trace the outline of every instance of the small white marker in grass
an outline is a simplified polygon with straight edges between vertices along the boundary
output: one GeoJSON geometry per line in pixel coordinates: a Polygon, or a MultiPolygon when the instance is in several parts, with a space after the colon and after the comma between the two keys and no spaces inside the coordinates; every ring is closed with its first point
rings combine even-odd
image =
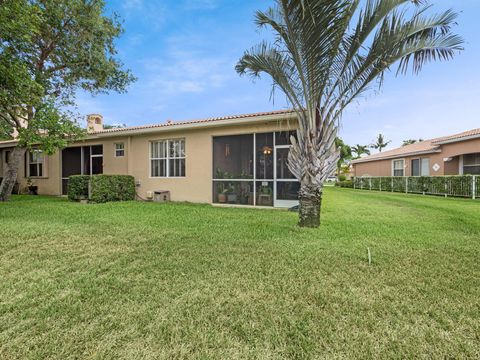
{"type": "Polygon", "coordinates": [[[367,250],[368,262],[370,266],[372,261],[371,255],[371,252],[369,247],[367,247],[367,250]]]}

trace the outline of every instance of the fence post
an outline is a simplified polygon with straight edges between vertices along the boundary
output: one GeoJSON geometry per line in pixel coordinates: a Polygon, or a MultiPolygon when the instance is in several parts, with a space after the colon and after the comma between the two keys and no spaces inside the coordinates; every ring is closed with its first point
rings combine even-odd
{"type": "Polygon", "coordinates": [[[445,198],[447,198],[448,186],[446,180],[444,184],[445,198]]]}
{"type": "Polygon", "coordinates": [[[475,200],[476,198],[476,177],[474,174],[472,177],[472,199],[475,200]]]}
{"type": "Polygon", "coordinates": [[[382,177],[380,177],[379,180],[379,190],[381,193],[382,189],[382,185],[381,187],[382,183],[382,177]]]}
{"type": "Polygon", "coordinates": [[[392,176],[391,181],[391,192],[394,192],[394,180],[392,176]]]}
{"type": "Polygon", "coordinates": [[[408,193],[408,177],[405,177],[405,189],[406,187],[405,191],[407,195],[408,193]]]}
{"type": "Polygon", "coordinates": [[[356,177],[353,177],[353,188],[356,189],[356,177]]]}
{"type": "Polygon", "coordinates": [[[372,190],[372,179],[370,176],[369,181],[369,189],[372,190]]]}

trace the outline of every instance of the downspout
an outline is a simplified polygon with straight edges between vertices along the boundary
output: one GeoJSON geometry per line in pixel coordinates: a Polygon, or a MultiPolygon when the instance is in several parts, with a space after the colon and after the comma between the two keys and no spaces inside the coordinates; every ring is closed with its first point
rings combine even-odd
{"type": "Polygon", "coordinates": [[[131,160],[131,136],[128,136],[127,141],[127,173],[128,175],[132,175],[131,160]]]}

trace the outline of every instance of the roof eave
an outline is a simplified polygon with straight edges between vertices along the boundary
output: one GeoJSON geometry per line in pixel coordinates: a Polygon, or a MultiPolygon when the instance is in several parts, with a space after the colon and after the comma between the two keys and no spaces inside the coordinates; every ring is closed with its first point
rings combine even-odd
{"type": "Polygon", "coordinates": [[[5,141],[0,141],[0,148],[7,148],[16,146],[18,143],[18,141],[14,140],[9,140],[5,141]]]}
{"type": "Polygon", "coordinates": [[[433,150],[429,150],[412,152],[394,155],[382,157],[371,159],[366,158],[362,159],[353,160],[352,163],[354,165],[360,163],[364,163],[378,161],[394,159],[400,159],[406,157],[418,155],[428,154],[435,153],[439,153],[442,151],[439,149],[435,149],[433,150]]]}
{"type": "Polygon", "coordinates": [[[291,120],[297,119],[295,113],[286,113],[284,114],[280,114],[250,117],[245,118],[233,119],[215,120],[200,122],[196,122],[149,127],[133,129],[123,129],[112,131],[107,131],[88,134],[87,139],[94,139],[108,137],[130,136],[135,135],[140,135],[163,132],[167,132],[191,130],[206,128],[243,125],[254,124],[264,122],[291,120]]]}
{"type": "Polygon", "coordinates": [[[465,141],[472,140],[480,138],[480,134],[477,134],[473,135],[467,136],[440,141],[434,141],[433,143],[436,145],[441,145],[448,144],[452,143],[465,141]]]}

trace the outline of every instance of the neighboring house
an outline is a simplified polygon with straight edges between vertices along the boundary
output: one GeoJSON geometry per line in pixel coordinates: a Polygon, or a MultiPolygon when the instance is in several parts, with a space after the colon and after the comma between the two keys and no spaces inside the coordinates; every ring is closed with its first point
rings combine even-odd
{"type": "MultiPolygon", "coordinates": [[[[140,198],[151,199],[155,190],[169,190],[172,200],[202,203],[229,203],[233,204],[287,207],[297,204],[298,183],[287,168],[287,157],[289,150],[290,138],[297,125],[296,116],[291,110],[222,117],[209,119],[112,129],[104,129],[102,116],[95,114],[87,116],[88,136],[51,156],[35,151],[27,153],[18,175],[20,190],[25,188],[27,178],[31,178],[41,194],[59,195],[67,193],[69,176],[79,174],[128,174],[134,176],[137,184],[137,193],[140,198]]],[[[3,173],[10,152],[16,141],[0,141],[0,173],[3,173]]]]}
{"type": "Polygon", "coordinates": [[[423,141],[402,147],[372,155],[352,161],[355,176],[427,176],[450,175],[461,175],[466,174],[476,175],[480,174],[480,129],[475,129],[466,132],[434,139],[423,141]]]}

